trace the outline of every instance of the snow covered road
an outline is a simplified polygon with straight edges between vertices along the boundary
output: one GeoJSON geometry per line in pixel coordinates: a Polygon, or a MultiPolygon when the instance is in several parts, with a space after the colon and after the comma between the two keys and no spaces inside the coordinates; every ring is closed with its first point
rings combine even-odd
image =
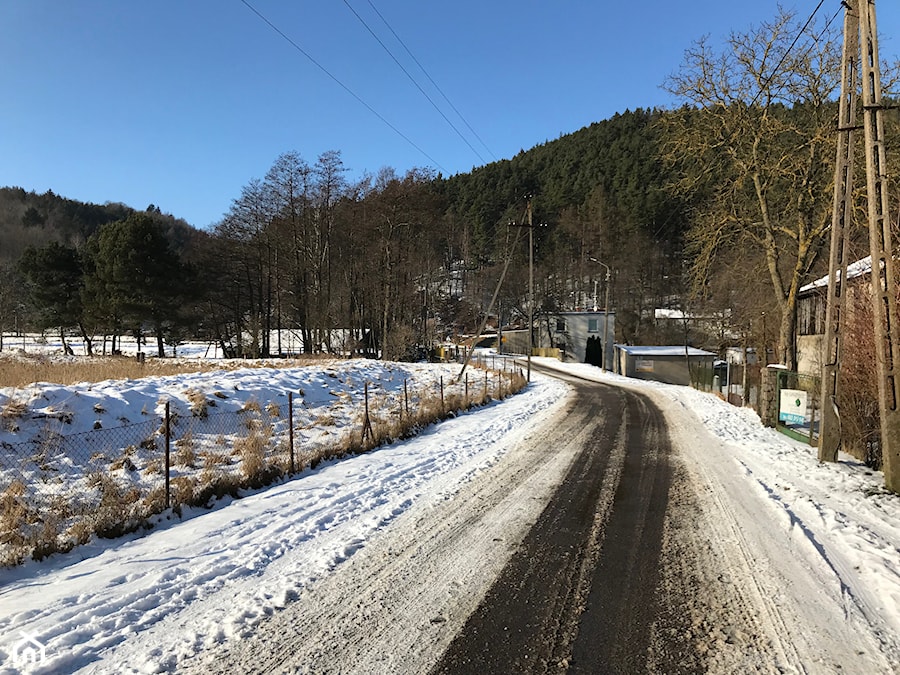
{"type": "MultiPolygon", "coordinates": [[[[558,432],[577,440],[578,425],[565,426],[569,390],[561,383],[539,377],[525,393],[442,424],[416,438],[310,471],[282,484],[180,522],[163,523],[148,536],[90,545],[40,563],[0,572],[0,673],[245,672],[422,672],[435,663],[517,549],[574,460],[576,443],[550,455],[540,452],[558,432]],[[27,665],[18,650],[39,645],[46,651],[43,663],[27,665]]],[[[620,386],[639,386],[663,410],[675,448],[658,592],[662,598],[694,597],[690,607],[664,607],[671,615],[681,614],[682,638],[709,672],[893,673],[900,658],[900,499],[881,490],[882,477],[846,457],[838,465],[818,465],[813,451],[761,427],[753,412],[736,409],[706,394],[679,387],[643,386],[587,367],[569,366],[570,370],[620,386]]]]}
{"type": "MultiPolygon", "coordinates": [[[[371,539],[398,529],[392,522],[414,507],[423,510],[447,500],[496,463],[541,421],[549,420],[566,395],[565,385],[546,380],[502,404],[496,403],[431,428],[415,438],[363,455],[325,464],[284,483],[206,512],[197,509],[183,522],[162,523],[149,535],[79,547],[70,553],[0,573],[0,673],[161,672],[181,670],[186,659],[223,643],[234,643],[251,635],[266,618],[275,614],[364,550],[371,539]],[[32,644],[45,648],[43,662],[33,666],[17,655],[32,644]]],[[[518,499],[512,513],[520,519],[518,499]]]]}

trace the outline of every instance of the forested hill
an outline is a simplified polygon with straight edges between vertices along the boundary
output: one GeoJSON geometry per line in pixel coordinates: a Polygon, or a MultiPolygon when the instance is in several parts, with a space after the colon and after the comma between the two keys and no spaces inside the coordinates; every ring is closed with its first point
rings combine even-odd
{"type": "Polygon", "coordinates": [[[557,224],[567,210],[592,211],[595,218],[602,217],[610,227],[644,234],[658,246],[672,251],[677,248],[686,224],[685,207],[664,191],[670,177],[659,160],[658,133],[654,124],[664,111],[638,109],[623,113],[519,153],[512,159],[499,161],[447,179],[444,188],[451,210],[457,218],[473,227],[476,246],[488,246],[495,227],[511,219],[522,218],[522,195],[529,193],[535,196],[535,218],[552,225],[557,224]]]}
{"type": "Polygon", "coordinates": [[[397,358],[446,335],[472,331],[507,256],[514,260],[498,303],[508,326],[523,322],[529,248],[513,239],[507,222],[522,219],[526,194],[534,197],[534,273],[539,312],[548,317],[559,311],[596,305],[598,282],[617,312],[617,328],[628,340],[639,334],[647,308],[678,292],[686,208],[665,191],[670,178],[659,159],[658,120],[669,113],[636,109],[472,171],[447,178],[416,168],[401,177],[388,168],[358,185],[346,180],[339,151],[325,152],[313,165],[291,150],[278,157],[263,180],[250,179],[219,224],[204,233],[152,206],[140,212],[120,203],[84,204],[50,193],[38,194],[17,188],[0,189],[0,330],[16,324],[59,329],[78,325],[85,335],[121,335],[121,331],[153,325],[159,340],[204,333],[232,354],[267,355],[278,348],[267,341],[279,324],[301,330],[308,350],[333,349],[331,329],[353,329],[360,344],[350,347],[397,358]],[[143,283],[144,297],[134,298],[133,279],[139,266],[155,260],[143,273],[145,279],[161,276],[157,285],[143,283]],[[598,262],[616,273],[605,276],[598,262]],[[129,269],[115,267],[127,259],[129,269]]]}
{"type": "MultiPolygon", "coordinates": [[[[42,246],[53,241],[72,246],[79,247],[104,224],[122,220],[136,210],[121,203],[111,202],[101,205],[86,203],[60,196],[51,191],[39,194],[16,187],[1,187],[0,192],[0,263],[14,263],[28,246],[42,246]]],[[[179,239],[177,232],[183,237],[188,227],[185,222],[170,215],[160,213],[157,207],[151,205],[147,210],[154,212],[159,220],[165,221],[175,240],[179,239]]]]}
{"type": "MultiPolygon", "coordinates": [[[[670,250],[677,247],[684,224],[683,207],[663,191],[669,177],[658,161],[657,136],[653,123],[664,112],[638,109],[620,114],[519,153],[511,159],[494,162],[464,174],[437,180],[438,190],[445,197],[452,224],[464,223],[471,231],[476,254],[491,254],[497,227],[522,216],[523,194],[535,195],[535,219],[555,226],[567,210],[589,209],[595,217],[598,210],[615,229],[645,232],[655,244],[670,250]]],[[[122,220],[136,209],[114,201],[99,205],[64,198],[50,191],[40,194],[13,187],[0,188],[0,262],[15,261],[28,246],[39,246],[52,240],[78,247],[104,223],[122,220]]],[[[177,217],[157,213],[176,229],[188,225],[177,217]]]]}

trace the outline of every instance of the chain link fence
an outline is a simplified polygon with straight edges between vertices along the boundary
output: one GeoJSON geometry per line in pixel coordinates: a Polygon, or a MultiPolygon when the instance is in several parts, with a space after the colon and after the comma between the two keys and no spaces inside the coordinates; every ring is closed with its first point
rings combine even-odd
{"type": "Polygon", "coordinates": [[[202,505],[227,494],[236,496],[241,488],[258,488],[327,460],[369,450],[379,444],[414,435],[421,427],[465,409],[513,394],[526,384],[520,370],[504,366],[505,370],[472,369],[461,380],[424,387],[404,380],[402,391],[388,391],[368,382],[361,396],[343,392],[329,405],[308,405],[301,394],[288,392],[267,403],[250,402],[237,412],[218,412],[216,395],[199,395],[190,401],[166,402],[164,416],[153,415],[138,423],[68,435],[53,432],[49,424],[37,438],[23,443],[0,443],[0,565],[18,565],[30,556],[36,559],[86,543],[92,536],[113,537],[148,526],[150,516],[184,505],[202,505]]]}

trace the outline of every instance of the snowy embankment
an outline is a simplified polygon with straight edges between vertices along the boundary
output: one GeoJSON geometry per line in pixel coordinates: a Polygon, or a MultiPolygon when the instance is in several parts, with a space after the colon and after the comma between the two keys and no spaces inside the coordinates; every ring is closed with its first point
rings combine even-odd
{"type": "MultiPolygon", "coordinates": [[[[236,501],[225,500],[212,510],[192,509],[185,521],[161,520],[151,534],[89,544],[70,553],[0,572],[0,673],[37,672],[168,672],[217,645],[254,633],[258,625],[319,581],[341,573],[342,563],[377,538],[400,527],[413,527],[417,519],[404,516],[451,498],[516,449],[530,430],[563,414],[566,386],[540,376],[521,394],[433,427],[418,437],[381,448],[369,454],[327,463],[284,483],[236,501]],[[33,666],[22,663],[22,650],[44,648],[45,662],[33,666]]],[[[867,631],[888,662],[897,655],[900,626],[900,498],[883,490],[883,476],[846,457],[834,465],[819,465],[815,451],[761,426],[753,411],[735,408],[712,396],[685,388],[626,380],[591,367],[565,365],[563,369],[613,385],[640,387],[659,402],[670,419],[677,421],[677,437],[697,441],[681,445],[685,459],[695,466],[697,476],[712,485],[707,496],[734,518],[721,532],[743,546],[747,565],[730,564],[722,576],[752,575],[754,561],[783,562],[782,587],[757,585],[778,618],[794,611],[801,618],[820,612],[841,615],[842,623],[830,622],[832,631],[867,631]],[[797,609],[796,584],[814,591],[797,609]]]]}
{"type": "MultiPolygon", "coordinates": [[[[222,499],[213,510],[184,509],[184,521],[159,516],[151,533],[107,542],[95,540],[66,554],[0,571],[0,672],[73,672],[101,660],[106,672],[170,670],[182,659],[210,645],[248,633],[258,621],[298,596],[301,590],[334,569],[413,504],[445,499],[508,451],[516,435],[536,414],[552,408],[566,388],[558,383],[544,382],[504,403],[494,403],[425,430],[420,436],[359,456],[324,463],[281,484],[252,493],[239,500],[222,499]],[[22,655],[29,649],[44,649],[44,662],[31,667],[22,655]]],[[[193,388],[229,390],[237,398],[264,400],[262,391],[303,390],[311,406],[318,396],[330,403],[341,394],[357,399],[366,380],[400,392],[407,375],[418,384],[456,377],[460,366],[356,361],[328,365],[327,369],[245,370],[92,385],[89,395],[59,394],[63,388],[37,385],[49,399],[68,405],[73,420],[92,417],[97,397],[109,396],[106,407],[138,411],[150,400],[155,406],[162,391],[176,397],[193,388]]],[[[339,428],[356,421],[350,417],[330,420],[329,424],[339,428]]]]}
{"type": "MultiPolygon", "coordinates": [[[[504,372],[469,369],[461,382],[454,381],[460,369],[450,365],[324,360],[313,366],[291,367],[285,362],[205,361],[205,371],[65,385],[38,382],[22,388],[0,388],[0,566],[73,548],[96,533],[115,536],[134,529],[169,505],[201,505],[213,495],[233,494],[238,487],[257,487],[320,460],[377,445],[383,440],[402,437],[449,412],[504,396],[521,380],[510,367],[504,372]]],[[[78,367],[79,377],[87,377],[91,366],[115,371],[116,362],[90,361],[73,364],[65,359],[53,362],[61,369],[78,367]]],[[[42,364],[2,353],[0,366],[25,367],[42,364]]]]}

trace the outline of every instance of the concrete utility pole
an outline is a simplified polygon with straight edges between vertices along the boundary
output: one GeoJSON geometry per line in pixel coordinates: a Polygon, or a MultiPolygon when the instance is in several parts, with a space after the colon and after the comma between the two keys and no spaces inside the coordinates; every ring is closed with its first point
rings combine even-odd
{"type": "MultiPolygon", "coordinates": [[[[882,459],[886,488],[900,493],[900,397],[897,362],[900,357],[900,324],[896,302],[897,279],[894,273],[893,244],[888,213],[888,189],[875,6],[874,0],[845,0],[845,63],[848,49],[853,49],[853,59],[857,53],[853,43],[857,38],[861,56],[863,127],[865,136],[868,217],[871,258],[871,282],[878,375],[882,459]]],[[[826,344],[827,353],[823,379],[827,382],[831,366],[837,371],[840,355],[840,315],[843,292],[835,291],[837,272],[835,260],[842,260],[846,247],[840,242],[841,251],[835,252],[835,236],[833,232],[828,303],[838,302],[837,307],[829,307],[826,315],[833,319],[831,342],[826,344]]],[[[831,460],[837,448],[823,447],[826,439],[833,444],[834,420],[830,420],[831,430],[823,428],[820,437],[820,459],[831,460]]],[[[844,76],[841,106],[853,100],[845,89],[850,79],[855,90],[855,78],[844,76]]],[[[852,157],[848,149],[842,160],[839,149],[838,163],[849,161],[847,172],[852,171],[852,157]]],[[[841,283],[845,282],[846,263],[844,259],[841,283]]],[[[841,116],[841,126],[854,119],[841,116]]],[[[849,206],[835,203],[835,212],[849,206]]],[[[831,405],[831,400],[822,400],[826,411],[831,405]]],[[[845,210],[842,219],[850,213],[845,210]]],[[[850,179],[842,177],[844,184],[850,179]]],[[[836,184],[835,195],[840,191],[836,184]]],[[[848,200],[849,188],[844,198],[848,200]]]]}
{"type": "Polygon", "coordinates": [[[529,297],[528,301],[529,307],[529,320],[528,325],[529,343],[527,359],[527,381],[530,382],[531,378],[531,360],[533,349],[533,327],[534,305],[533,257],[533,232],[534,228],[533,223],[532,197],[529,195],[526,199],[526,212],[527,224],[529,235],[529,297]]]}
{"type": "Polygon", "coordinates": [[[532,201],[533,196],[529,194],[525,196],[526,204],[525,223],[521,225],[512,222],[512,226],[527,228],[529,233],[529,281],[528,304],[528,342],[527,365],[527,381],[530,382],[531,376],[531,360],[533,348],[533,327],[534,305],[533,259],[534,244],[533,243],[533,230],[534,232],[532,201]]]}
{"type": "Polygon", "coordinates": [[[848,246],[852,208],[854,132],[856,128],[856,97],[859,50],[859,15],[848,10],[845,14],[841,75],[841,92],[839,104],[838,137],[835,169],[829,273],[826,301],[825,337],[823,347],[824,362],[823,366],[821,398],[822,415],[820,426],[818,461],[837,461],[840,442],[840,419],[838,409],[838,368],[841,356],[841,324],[846,308],[846,278],[848,246]]]}
{"type": "Polygon", "coordinates": [[[889,206],[881,85],[874,0],[855,0],[860,10],[860,45],[862,52],[862,90],[863,124],[865,133],[867,187],[870,245],[872,264],[871,276],[872,298],[874,306],[876,350],[879,375],[879,398],[881,421],[882,464],[887,488],[900,493],[900,402],[897,361],[900,356],[900,322],[898,322],[896,277],[894,273],[893,244],[888,212],[889,206]]]}

